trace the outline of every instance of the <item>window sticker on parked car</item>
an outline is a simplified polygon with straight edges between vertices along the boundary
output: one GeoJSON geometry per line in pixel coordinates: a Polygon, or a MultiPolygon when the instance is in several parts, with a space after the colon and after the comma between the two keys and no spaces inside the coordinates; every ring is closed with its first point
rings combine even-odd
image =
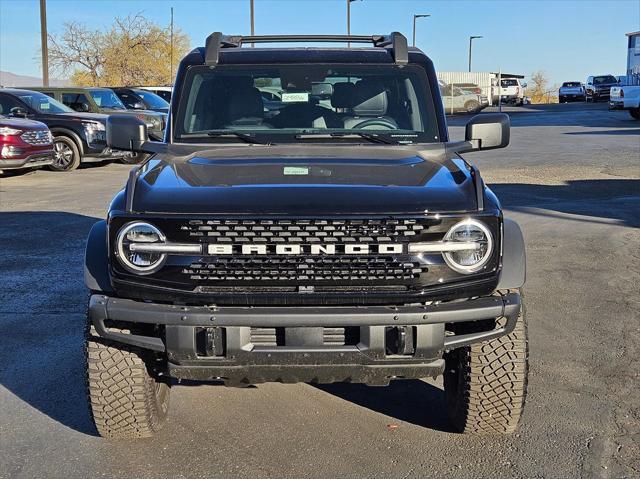
{"type": "Polygon", "coordinates": [[[307,92],[299,92],[297,93],[282,93],[282,102],[308,102],[309,100],[309,93],[307,92]]]}
{"type": "Polygon", "coordinates": [[[48,110],[50,106],[49,103],[45,102],[44,103],[40,103],[40,110],[48,110]]]}

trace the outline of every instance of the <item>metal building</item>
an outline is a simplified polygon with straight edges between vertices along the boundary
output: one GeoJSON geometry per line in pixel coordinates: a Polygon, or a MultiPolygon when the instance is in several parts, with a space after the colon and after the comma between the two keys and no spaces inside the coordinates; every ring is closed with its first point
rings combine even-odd
{"type": "Polygon", "coordinates": [[[627,70],[626,69],[627,80],[626,84],[633,85],[640,85],[640,31],[627,33],[628,43],[627,70]]]}

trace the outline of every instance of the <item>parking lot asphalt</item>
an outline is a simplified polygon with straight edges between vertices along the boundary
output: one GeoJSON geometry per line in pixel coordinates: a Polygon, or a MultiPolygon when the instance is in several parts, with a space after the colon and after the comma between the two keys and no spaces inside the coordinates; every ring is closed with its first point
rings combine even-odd
{"type": "MultiPolygon", "coordinates": [[[[624,112],[608,112],[605,105],[570,104],[539,107],[505,108],[512,120],[512,144],[508,149],[468,154],[467,159],[478,164],[486,181],[501,199],[508,215],[521,223],[527,244],[528,278],[525,290],[530,334],[531,364],[528,400],[519,433],[505,438],[478,438],[451,433],[445,418],[441,381],[403,381],[384,388],[345,384],[316,386],[270,384],[244,389],[232,389],[214,385],[182,385],[174,387],[169,422],[156,438],[135,442],[113,442],[96,437],[87,410],[83,379],[83,334],[86,293],[81,279],[85,237],[94,221],[103,218],[110,198],[124,183],[130,167],[116,164],[93,166],[67,174],[44,171],[0,178],[0,478],[150,477],[395,478],[455,477],[598,478],[640,477],[640,285],[640,124],[624,112]]],[[[452,137],[462,138],[465,117],[449,118],[452,137]]]]}

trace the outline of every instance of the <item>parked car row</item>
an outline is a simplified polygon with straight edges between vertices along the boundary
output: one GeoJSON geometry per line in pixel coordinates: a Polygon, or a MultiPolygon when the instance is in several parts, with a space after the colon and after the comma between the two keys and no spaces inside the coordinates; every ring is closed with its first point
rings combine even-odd
{"type": "Polygon", "coordinates": [[[0,89],[0,171],[23,168],[32,168],[46,166],[55,171],[72,171],[82,163],[115,160],[131,164],[140,162],[146,155],[124,150],[114,150],[106,146],[106,120],[110,114],[132,115],[145,122],[150,141],[162,141],[168,120],[168,103],[150,91],[137,88],[63,88],[34,87],[26,89],[0,89]]]}

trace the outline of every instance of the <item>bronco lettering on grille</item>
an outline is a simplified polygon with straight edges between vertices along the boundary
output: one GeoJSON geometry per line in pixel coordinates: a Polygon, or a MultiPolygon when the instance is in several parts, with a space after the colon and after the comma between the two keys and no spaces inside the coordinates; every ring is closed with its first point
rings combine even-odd
{"type": "Polygon", "coordinates": [[[218,244],[208,244],[206,250],[208,255],[295,255],[334,255],[343,254],[348,255],[371,254],[401,254],[406,252],[405,245],[388,243],[384,244],[367,244],[363,243],[351,244],[248,244],[241,245],[224,244],[216,243],[218,244]]]}

